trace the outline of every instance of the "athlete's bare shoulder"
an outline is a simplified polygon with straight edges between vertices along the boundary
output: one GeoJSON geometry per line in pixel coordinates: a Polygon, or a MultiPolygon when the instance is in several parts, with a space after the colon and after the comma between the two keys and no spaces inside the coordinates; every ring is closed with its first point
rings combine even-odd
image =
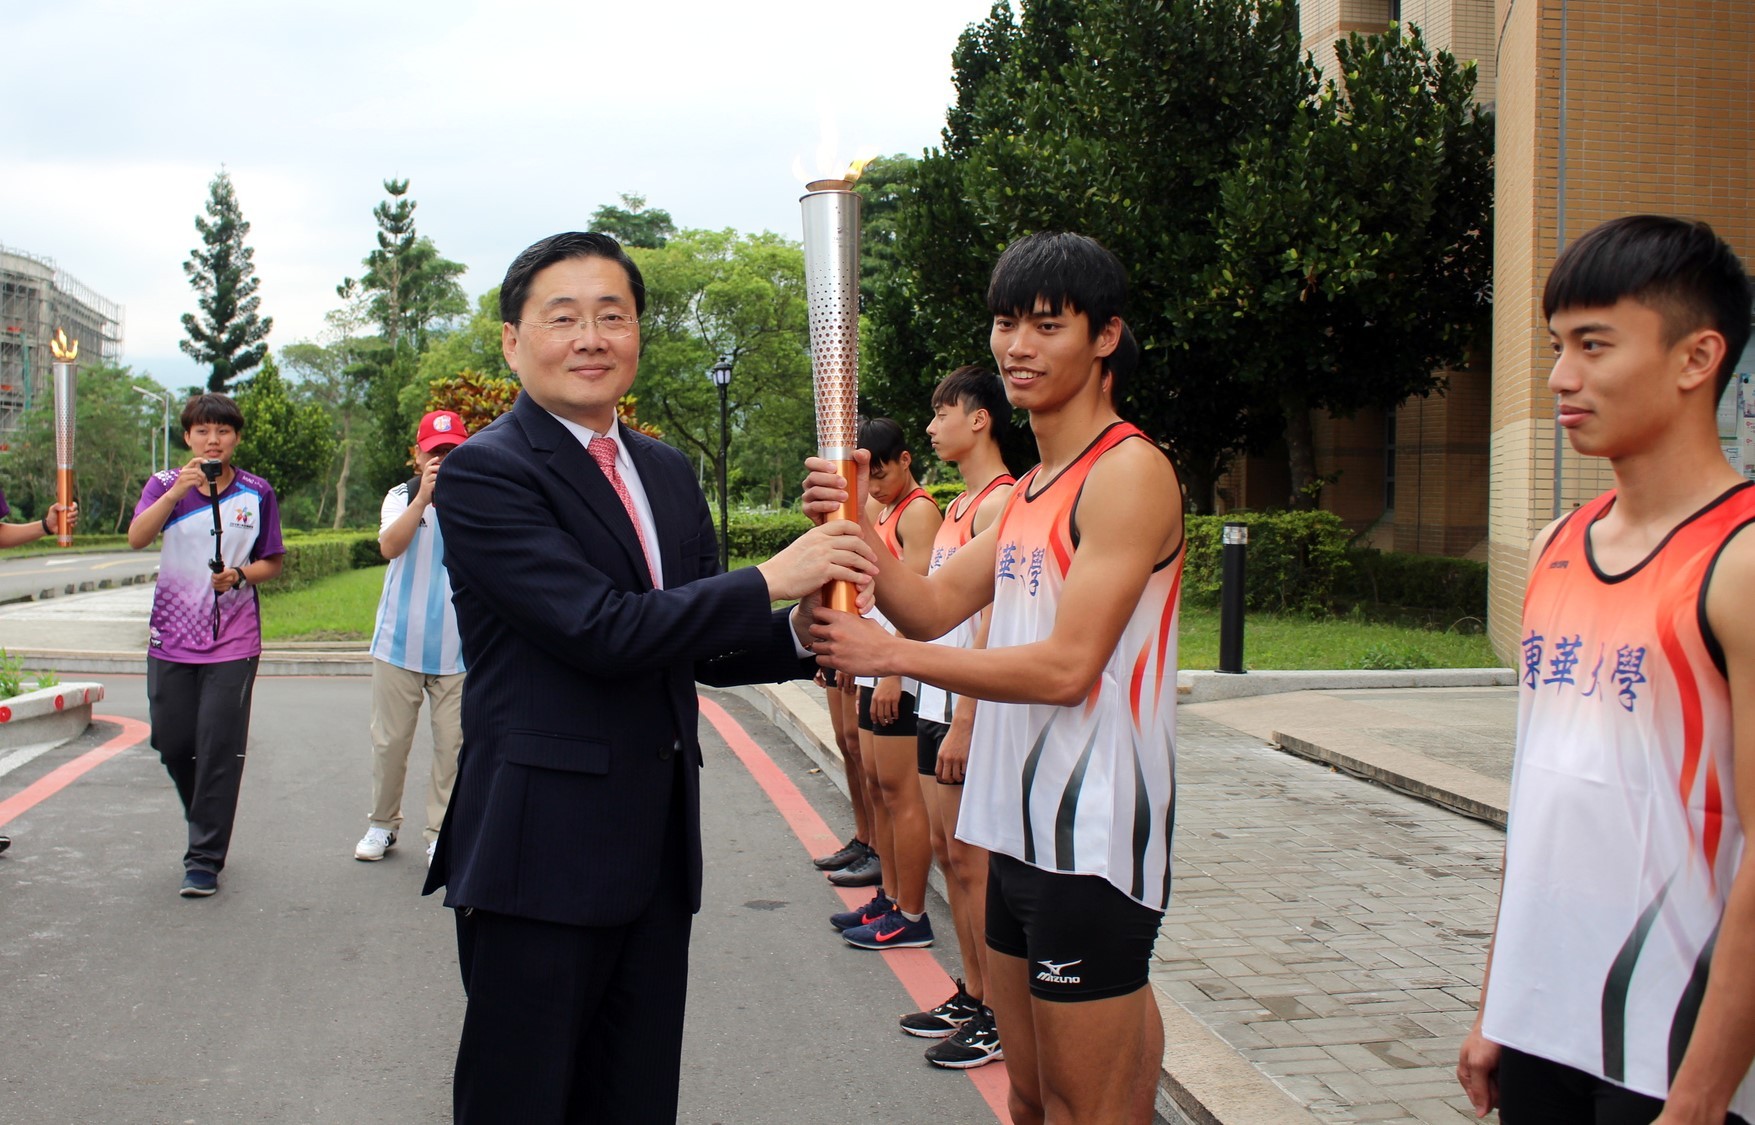
{"type": "Polygon", "coordinates": [[[1009,481],[991,488],[982,499],[974,515],[972,523],[972,534],[978,535],[998,520],[1016,484],[1009,481]]]}
{"type": "Polygon", "coordinates": [[[1725,542],[1711,571],[1705,598],[1705,613],[1712,632],[1728,653],[1734,648],[1755,656],[1755,526],[1745,525],[1725,542]]]}
{"type": "Polygon", "coordinates": [[[1075,524],[1082,532],[1106,526],[1161,545],[1156,557],[1159,561],[1173,553],[1181,543],[1183,519],[1182,495],[1178,477],[1167,454],[1149,439],[1142,438],[1125,439],[1100,455],[1090,470],[1075,513],[1075,524]]]}

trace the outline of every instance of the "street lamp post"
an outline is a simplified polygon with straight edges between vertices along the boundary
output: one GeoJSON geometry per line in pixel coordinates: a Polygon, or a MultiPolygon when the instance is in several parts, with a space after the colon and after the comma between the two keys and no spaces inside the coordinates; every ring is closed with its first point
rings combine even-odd
{"type": "Polygon", "coordinates": [[[728,413],[727,394],[733,368],[729,356],[722,355],[707,373],[718,390],[720,412],[720,436],[717,463],[717,476],[720,523],[719,548],[719,559],[722,572],[729,570],[729,556],[727,498],[728,413]]]}
{"type": "Polygon", "coordinates": [[[170,419],[170,407],[172,393],[169,389],[151,390],[137,385],[132,388],[143,396],[162,403],[162,443],[161,468],[166,472],[169,467],[170,419]]]}

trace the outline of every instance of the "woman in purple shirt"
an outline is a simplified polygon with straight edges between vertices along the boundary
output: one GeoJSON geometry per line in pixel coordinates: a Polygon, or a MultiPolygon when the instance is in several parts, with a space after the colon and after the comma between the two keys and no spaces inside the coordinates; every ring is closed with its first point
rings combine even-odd
{"type": "Polygon", "coordinates": [[[189,826],[181,895],[201,898],[215,893],[229,847],[244,763],[252,692],[261,648],[257,585],[280,575],[283,555],[276,495],[267,481],[230,464],[245,421],[231,398],[212,393],[191,397],[181,413],[185,439],[194,456],[176,472],[159,472],[147,480],[127,533],[130,546],[140,550],[164,533],[150,625],[147,682],[153,745],[176,786],[189,826]],[[214,499],[216,493],[219,525],[216,563],[214,499]],[[203,464],[219,467],[212,483],[203,464]]]}

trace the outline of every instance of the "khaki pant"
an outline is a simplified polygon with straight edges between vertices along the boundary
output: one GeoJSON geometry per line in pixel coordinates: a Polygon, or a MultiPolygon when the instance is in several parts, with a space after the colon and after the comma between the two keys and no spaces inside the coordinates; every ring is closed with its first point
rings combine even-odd
{"type": "Polygon", "coordinates": [[[374,659],[372,681],[373,807],[370,816],[370,826],[397,831],[402,821],[401,803],[407,771],[407,763],[424,694],[430,699],[430,721],[433,744],[431,779],[428,787],[426,841],[436,840],[457,774],[458,756],[462,739],[461,703],[464,674],[428,675],[374,659]]]}

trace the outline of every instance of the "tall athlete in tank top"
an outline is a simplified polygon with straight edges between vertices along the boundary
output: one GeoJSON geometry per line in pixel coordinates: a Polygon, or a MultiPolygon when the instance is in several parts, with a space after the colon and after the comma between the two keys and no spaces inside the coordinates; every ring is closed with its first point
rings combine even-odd
{"type": "MultiPolygon", "coordinates": [[[[1078,1122],[1148,1122],[1163,1052],[1162,1027],[1146,974],[1167,897],[1172,803],[1176,609],[1183,543],[1180,489],[1170,462],[1156,445],[1117,416],[1103,385],[1104,361],[1120,341],[1126,275],[1112,254],[1084,235],[1040,233],[1017,240],[997,262],[988,289],[992,349],[1012,405],[1028,411],[1042,463],[1015,487],[1002,518],[925,579],[881,559],[877,601],[903,636],[891,636],[847,614],[820,614],[812,631],[818,657],[841,670],[908,675],[984,702],[977,712],[959,836],[992,852],[987,895],[988,993],[1005,1047],[1013,1121],[1035,1124],[1053,1104],[1060,1119],[1078,1122]],[[969,651],[909,638],[937,637],[992,602],[989,647],[969,651]]],[[[829,462],[811,461],[805,510],[820,517],[847,494],[829,462]]]]}
{"type": "Polygon", "coordinates": [[[1742,1122],[1755,1115],[1755,868],[1741,819],[1755,809],[1755,522],[1755,487],[1728,465],[1717,440],[1716,406],[1749,333],[1750,288],[1736,255],[1703,224],[1633,215],[1589,231],[1560,255],[1543,299],[1557,358],[1548,381],[1574,449],[1610,460],[1616,487],[1543,531],[1533,544],[1520,638],[1520,709],[1502,898],[1479,1021],[1460,1051],[1458,1076],[1480,1114],[1498,1104],[1503,1122],[1742,1122]]]}

